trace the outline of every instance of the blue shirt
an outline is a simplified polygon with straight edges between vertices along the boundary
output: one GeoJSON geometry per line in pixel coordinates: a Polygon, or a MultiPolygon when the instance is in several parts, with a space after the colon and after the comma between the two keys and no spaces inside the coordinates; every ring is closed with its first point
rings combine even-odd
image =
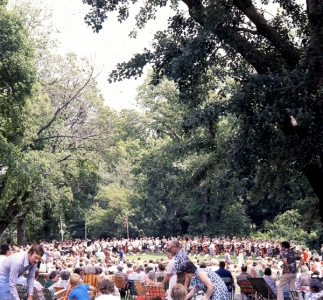
{"type": "Polygon", "coordinates": [[[228,278],[233,278],[231,273],[230,271],[223,268],[220,268],[216,271],[215,271],[221,278],[230,277],[228,278]]]}
{"type": "MultiPolygon", "coordinates": [[[[220,276],[218,277],[225,278],[229,278],[233,279],[233,277],[230,271],[226,269],[222,268],[220,268],[214,272],[220,276]]],[[[225,285],[229,288],[230,286],[230,290],[232,286],[232,282],[225,282],[225,285]]]]}
{"type": "Polygon", "coordinates": [[[34,282],[35,271],[37,267],[37,264],[30,264],[28,257],[28,252],[20,252],[11,255],[4,259],[0,266],[0,275],[6,275],[9,279],[9,292],[13,295],[15,299],[20,300],[16,287],[17,279],[23,274],[28,271],[27,281],[28,289],[28,294],[33,294],[34,282]]]}
{"type": "Polygon", "coordinates": [[[85,284],[80,284],[74,288],[70,293],[68,297],[69,300],[71,300],[74,298],[77,300],[90,300],[90,298],[88,293],[89,287],[90,289],[89,285],[85,284]]]}

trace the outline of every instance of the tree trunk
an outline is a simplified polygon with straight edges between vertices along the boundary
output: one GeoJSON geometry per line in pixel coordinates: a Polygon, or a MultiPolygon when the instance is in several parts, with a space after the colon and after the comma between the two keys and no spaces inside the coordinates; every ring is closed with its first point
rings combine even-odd
{"type": "Polygon", "coordinates": [[[44,226],[43,229],[46,241],[47,239],[48,241],[51,235],[51,220],[52,220],[50,208],[49,208],[47,204],[44,208],[43,213],[44,226]]]}
{"type": "Polygon", "coordinates": [[[207,223],[207,218],[204,207],[205,201],[204,186],[202,185],[200,185],[199,190],[199,198],[201,207],[202,207],[200,212],[201,216],[200,214],[201,219],[201,223],[206,227],[207,223]]]}
{"type": "Polygon", "coordinates": [[[28,205],[25,204],[31,192],[27,191],[26,192],[18,191],[16,197],[13,198],[9,203],[5,211],[3,211],[1,215],[5,217],[5,219],[0,220],[0,235],[4,232],[8,225],[12,223],[12,222],[22,210],[22,204],[23,206],[24,204],[28,211],[28,205]],[[18,203],[20,198],[21,204],[21,205],[17,205],[17,201],[18,203]]]}
{"type": "Polygon", "coordinates": [[[25,216],[19,218],[17,225],[17,242],[18,246],[24,246],[26,244],[26,240],[25,233],[26,233],[25,226],[25,216]]]}
{"type": "Polygon", "coordinates": [[[321,222],[323,222],[323,163],[322,165],[323,159],[323,152],[317,159],[316,161],[312,162],[309,166],[304,169],[304,172],[308,180],[319,200],[319,209],[321,222]]]}

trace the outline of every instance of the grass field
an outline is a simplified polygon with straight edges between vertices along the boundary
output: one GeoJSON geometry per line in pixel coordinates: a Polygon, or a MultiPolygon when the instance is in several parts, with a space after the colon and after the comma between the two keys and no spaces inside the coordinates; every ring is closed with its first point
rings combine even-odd
{"type": "MultiPolygon", "coordinates": [[[[149,254],[138,254],[134,255],[130,254],[126,255],[126,259],[131,261],[134,260],[134,261],[138,260],[139,257],[142,262],[146,261],[160,259],[162,258],[167,259],[166,254],[164,253],[160,253],[156,254],[152,253],[147,253],[149,254]]],[[[198,258],[200,261],[204,261],[206,255],[202,254],[198,256],[198,258]]],[[[224,260],[224,256],[222,255],[217,256],[219,257],[213,256],[219,261],[224,260]]],[[[237,262],[237,258],[235,256],[231,256],[230,258],[232,262],[237,262]]],[[[192,261],[194,259],[194,255],[189,255],[189,257],[192,261]]],[[[210,261],[211,257],[207,255],[206,259],[210,261]]],[[[245,261],[247,258],[248,257],[245,257],[245,261]]]]}

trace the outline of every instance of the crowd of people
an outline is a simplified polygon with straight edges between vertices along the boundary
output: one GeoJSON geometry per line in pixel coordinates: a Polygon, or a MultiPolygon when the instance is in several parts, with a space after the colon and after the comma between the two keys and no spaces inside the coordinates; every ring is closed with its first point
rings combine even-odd
{"type": "Polygon", "coordinates": [[[229,292],[233,293],[238,290],[240,282],[253,278],[263,278],[273,294],[279,300],[284,300],[284,291],[287,286],[290,290],[301,289],[305,292],[306,300],[323,300],[322,269],[321,258],[315,250],[311,252],[308,248],[303,248],[296,243],[283,242],[255,241],[248,239],[211,238],[207,237],[190,239],[162,238],[144,238],[131,239],[71,240],[62,242],[54,241],[20,247],[2,244],[0,248],[0,299],[20,299],[15,285],[20,284],[28,286],[28,300],[32,300],[33,288],[37,289],[40,299],[44,299],[43,288],[47,288],[54,293],[57,287],[64,288],[69,294],[68,298],[78,300],[82,299],[115,300],[120,299],[120,294],[114,283],[114,279],[122,277],[125,283],[139,281],[144,286],[155,286],[167,291],[167,299],[172,300],[181,300],[190,299],[201,291],[204,299],[219,300],[227,300],[229,292]],[[167,258],[156,256],[155,260],[145,260],[145,253],[157,253],[165,251],[167,258]],[[38,280],[40,274],[47,279],[43,287],[38,280]],[[224,255],[223,260],[218,259],[220,254],[224,255]]]}

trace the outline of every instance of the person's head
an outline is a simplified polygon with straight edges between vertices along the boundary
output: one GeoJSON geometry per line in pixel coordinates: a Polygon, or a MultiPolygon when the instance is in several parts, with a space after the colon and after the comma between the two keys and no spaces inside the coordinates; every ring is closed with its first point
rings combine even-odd
{"type": "Polygon", "coordinates": [[[134,270],[138,273],[142,272],[141,271],[141,267],[139,264],[137,267],[136,265],[136,270],[134,270]]]}
{"type": "Polygon", "coordinates": [[[315,257],[314,259],[317,263],[318,262],[320,261],[319,257],[315,257]]]}
{"type": "Polygon", "coordinates": [[[181,268],[182,273],[183,272],[187,274],[185,275],[191,278],[195,276],[195,272],[197,268],[194,264],[194,263],[190,261],[185,261],[181,268]]]}
{"type": "Polygon", "coordinates": [[[312,293],[317,293],[323,290],[323,286],[321,281],[317,279],[311,279],[310,282],[310,289],[312,293]]]}
{"type": "Polygon", "coordinates": [[[160,272],[164,272],[165,270],[165,265],[161,263],[158,264],[158,269],[160,272]]]}
{"type": "Polygon", "coordinates": [[[56,270],[52,271],[49,275],[49,279],[55,282],[57,282],[60,277],[59,272],[56,270]]]}
{"type": "Polygon", "coordinates": [[[114,285],[111,281],[107,279],[102,279],[104,280],[99,281],[98,286],[99,291],[103,294],[112,294],[114,291],[114,285]]]}
{"type": "Polygon", "coordinates": [[[320,276],[320,272],[318,270],[314,270],[312,274],[311,273],[311,277],[316,278],[320,276]]]}
{"type": "Polygon", "coordinates": [[[225,268],[225,262],[224,261],[220,261],[219,264],[219,268],[225,268]]]}
{"type": "Polygon", "coordinates": [[[124,267],[122,265],[118,265],[117,268],[118,271],[121,272],[123,271],[124,267]]]}
{"type": "Polygon", "coordinates": [[[70,275],[70,271],[66,270],[62,270],[60,273],[60,276],[62,280],[69,280],[70,275]]]}
{"type": "Polygon", "coordinates": [[[281,244],[283,251],[285,249],[289,249],[290,247],[290,243],[286,241],[282,242],[281,244]]]}
{"type": "Polygon", "coordinates": [[[207,268],[207,266],[206,262],[201,262],[199,265],[200,268],[207,268]]]}
{"type": "Polygon", "coordinates": [[[247,272],[247,266],[243,265],[242,267],[241,265],[241,271],[243,272],[247,272]]]}
{"type": "Polygon", "coordinates": [[[147,266],[145,269],[145,274],[147,274],[154,269],[150,266],[147,266]]]}
{"type": "Polygon", "coordinates": [[[171,250],[172,249],[167,249],[166,252],[167,257],[169,260],[173,258],[175,255],[171,250]]]}
{"type": "Polygon", "coordinates": [[[308,267],[306,266],[302,266],[301,269],[301,273],[309,271],[308,267]]]}
{"type": "Polygon", "coordinates": [[[84,272],[83,268],[75,268],[74,271],[74,273],[79,274],[81,277],[84,273],[84,272]]]}
{"type": "Polygon", "coordinates": [[[95,267],[92,265],[87,265],[85,268],[85,274],[95,274],[96,272],[95,267]]]}
{"type": "Polygon", "coordinates": [[[271,268],[267,267],[266,269],[265,267],[264,274],[266,274],[264,275],[271,276],[272,272],[271,273],[271,268]]]}
{"type": "Polygon", "coordinates": [[[70,276],[70,284],[72,288],[80,284],[81,280],[81,278],[79,274],[73,273],[70,276]]]}
{"type": "Polygon", "coordinates": [[[169,245],[168,249],[170,249],[173,254],[176,254],[180,249],[180,242],[177,240],[171,240],[169,245]]]}
{"type": "Polygon", "coordinates": [[[174,300],[184,300],[186,298],[187,292],[186,288],[181,284],[175,284],[172,289],[171,294],[171,298],[174,300]]]}
{"type": "Polygon", "coordinates": [[[0,255],[2,255],[9,256],[11,253],[11,248],[9,244],[1,244],[0,247],[0,255]]]}
{"type": "Polygon", "coordinates": [[[37,244],[33,244],[30,248],[28,252],[28,259],[31,264],[37,264],[41,259],[41,258],[44,254],[44,250],[42,246],[37,244]]]}
{"type": "Polygon", "coordinates": [[[152,271],[151,270],[148,274],[148,278],[151,280],[156,280],[157,276],[156,277],[156,272],[152,271]]]}

